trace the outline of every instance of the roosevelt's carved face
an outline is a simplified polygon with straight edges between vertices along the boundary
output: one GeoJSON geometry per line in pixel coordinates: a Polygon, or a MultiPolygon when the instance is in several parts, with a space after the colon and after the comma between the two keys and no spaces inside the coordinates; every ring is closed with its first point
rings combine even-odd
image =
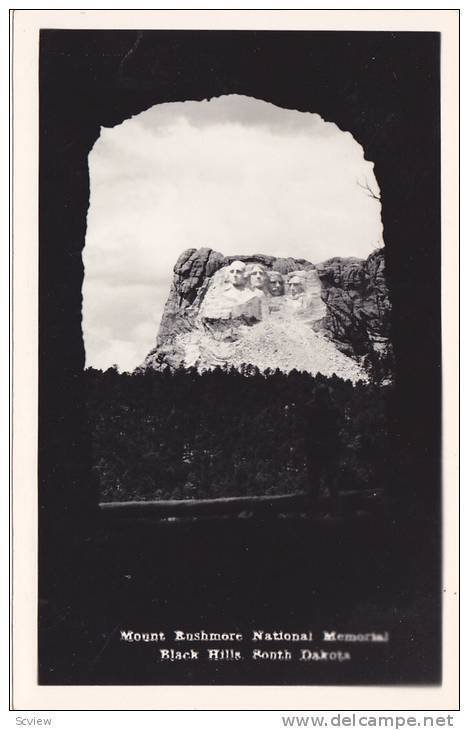
{"type": "Polygon", "coordinates": [[[230,266],[228,272],[228,280],[234,287],[239,288],[244,288],[245,284],[245,271],[246,267],[244,263],[240,261],[234,261],[230,266]]]}
{"type": "Polygon", "coordinates": [[[288,291],[289,295],[292,299],[296,299],[304,293],[304,286],[302,281],[299,276],[293,276],[288,283],[288,291]]]}
{"type": "Polygon", "coordinates": [[[250,284],[253,289],[264,289],[266,282],[266,274],[264,268],[260,265],[256,265],[251,269],[250,276],[250,284]]]}
{"type": "Polygon", "coordinates": [[[281,274],[276,272],[269,273],[269,288],[271,295],[275,297],[284,295],[284,285],[283,278],[281,274]]]}

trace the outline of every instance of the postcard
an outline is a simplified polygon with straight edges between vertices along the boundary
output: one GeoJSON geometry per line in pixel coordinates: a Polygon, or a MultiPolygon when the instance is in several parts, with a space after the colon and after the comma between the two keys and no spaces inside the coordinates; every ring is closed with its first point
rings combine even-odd
{"type": "Polygon", "coordinates": [[[40,11],[13,13],[13,260],[14,264],[13,641],[13,706],[24,709],[335,709],[456,709],[458,700],[457,258],[458,12],[449,11],[40,11]]]}

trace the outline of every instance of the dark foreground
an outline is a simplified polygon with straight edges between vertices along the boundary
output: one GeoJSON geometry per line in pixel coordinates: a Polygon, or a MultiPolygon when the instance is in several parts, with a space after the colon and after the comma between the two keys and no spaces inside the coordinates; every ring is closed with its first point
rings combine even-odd
{"type": "Polygon", "coordinates": [[[48,548],[60,552],[60,560],[46,559],[45,564],[56,567],[42,576],[39,633],[39,683],[49,684],[420,684],[440,681],[440,584],[437,541],[431,526],[421,521],[360,514],[351,517],[314,519],[303,515],[205,519],[185,521],[106,521],[102,514],[90,536],[66,551],[59,545],[48,548]],[[243,633],[244,641],[236,645],[224,643],[176,645],[172,639],[174,630],[195,631],[243,633]],[[389,631],[388,643],[324,645],[322,631],[359,633],[389,631]],[[314,642],[251,642],[252,630],[314,632],[314,642]],[[129,643],[121,640],[121,631],[166,632],[166,643],[129,643]],[[349,661],[331,660],[298,661],[301,649],[350,652],[349,661]],[[159,648],[200,649],[199,660],[161,661],[159,648]],[[208,661],[205,649],[214,647],[239,649],[244,658],[239,661],[208,661]],[[253,647],[270,651],[289,648],[293,657],[291,661],[252,660],[253,647]]]}

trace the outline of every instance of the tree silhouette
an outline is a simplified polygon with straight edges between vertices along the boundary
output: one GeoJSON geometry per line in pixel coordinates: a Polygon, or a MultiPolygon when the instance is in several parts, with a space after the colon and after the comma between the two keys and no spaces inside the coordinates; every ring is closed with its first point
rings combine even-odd
{"type": "Polygon", "coordinates": [[[92,435],[93,469],[98,478],[102,500],[149,499],[184,499],[319,491],[324,493],[371,489],[386,482],[385,465],[393,462],[394,444],[387,427],[387,409],[393,385],[384,385],[377,364],[373,363],[377,375],[369,383],[344,381],[337,377],[313,376],[303,372],[260,372],[256,367],[244,366],[240,372],[221,368],[201,373],[193,368],[120,374],[112,368],[104,372],[89,368],[85,373],[89,427],[92,435]]]}

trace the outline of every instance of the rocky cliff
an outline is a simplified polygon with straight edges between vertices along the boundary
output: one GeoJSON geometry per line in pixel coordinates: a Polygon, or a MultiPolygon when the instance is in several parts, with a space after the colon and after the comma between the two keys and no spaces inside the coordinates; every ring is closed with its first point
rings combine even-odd
{"type": "Polygon", "coordinates": [[[354,357],[364,356],[372,352],[384,352],[390,345],[391,308],[385,276],[385,261],[383,249],[377,249],[365,260],[350,258],[333,258],[316,267],[322,286],[322,296],[327,308],[327,314],[323,325],[324,331],[337,345],[341,351],[354,357]]]}
{"type": "Polygon", "coordinates": [[[227,364],[240,368],[243,364],[287,371],[295,369],[357,379],[365,377],[363,363],[365,356],[389,351],[390,306],[384,271],[384,250],[376,250],[365,260],[350,258],[333,258],[316,266],[304,259],[282,258],[258,254],[247,256],[225,256],[209,248],[189,249],[182,253],[175,265],[173,280],[162,318],[155,347],[143,362],[142,368],[178,367],[182,364],[202,369],[227,364]]]}

